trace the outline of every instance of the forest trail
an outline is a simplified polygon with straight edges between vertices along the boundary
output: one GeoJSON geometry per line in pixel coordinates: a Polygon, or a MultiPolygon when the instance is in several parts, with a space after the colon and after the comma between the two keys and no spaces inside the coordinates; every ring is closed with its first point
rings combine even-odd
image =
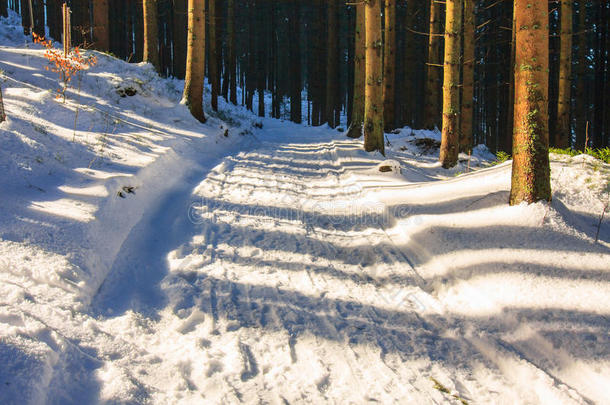
{"type": "Polygon", "coordinates": [[[553,203],[508,206],[512,161],[500,162],[481,144],[449,171],[439,167],[440,132],[405,128],[386,135],[388,158],[363,151],[363,143],[325,125],[316,127],[259,117],[220,98],[218,113],[206,105],[209,121],[202,126],[182,103],[182,82],[159,77],[150,64],[129,64],[103,53],[65,103],[55,101],[57,77],[48,67],[43,48],[24,43],[22,19],[13,13],[8,24],[0,24],[0,54],[7,119],[0,127],[0,383],[0,404],[169,404],[436,403],[459,404],[606,403],[610,381],[610,221],[600,215],[608,205],[610,166],[590,156],[551,155],[553,203]],[[123,94],[129,88],[138,90],[134,97],[123,94]]]}
{"type": "MultiPolygon", "coordinates": [[[[497,397],[517,399],[505,374],[514,372],[484,355],[499,343],[479,337],[475,343],[462,337],[466,325],[442,315],[441,304],[426,292],[407,254],[394,244],[386,229],[395,220],[386,206],[366,193],[357,174],[373,171],[379,162],[363,152],[355,142],[328,139],[328,131],[303,130],[303,141],[286,142],[279,132],[287,127],[268,121],[252,149],[228,156],[207,173],[192,175],[186,185],[171,193],[135,227],[122,248],[110,274],[92,303],[101,329],[117,330],[117,323],[124,325],[125,333],[114,338],[121,356],[106,362],[105,369],[118,370],[140,364],[141,372],[126,379],[137,397],[164,403],[176,401],[216,403],[319,403],[337,401],[347,403],[454,403],[459,400],[492,403],[497,397]]],[[[518,355],[512,367],[535,378],[553,379],[518,355]]],[[[557,399],[567,400],[566,387],[549,388],[557,399]]],[[[386,182],[389,186],[396,180],[389,176],[386,182]]]]}

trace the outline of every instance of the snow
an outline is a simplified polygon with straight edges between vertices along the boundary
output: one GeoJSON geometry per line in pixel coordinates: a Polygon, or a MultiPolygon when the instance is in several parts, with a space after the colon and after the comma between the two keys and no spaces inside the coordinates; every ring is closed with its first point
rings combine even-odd
{"type": "Polygon", "coordinates": [[[493,156],[481,145],[451,170],[442,169],[437,160],[439,132],[405,128],[387,136],[387,157],[362,151],[362,143],[334,130],[257,117],[222,101],[205,125],[196,122],[180,102],[182,81],[158,78],[148,64],[131,65],[99,53],[99,64],[83,73],[80,90],[70,90],[65,104],[55,98],[58,78],[46,70],[41,47],[25,42],[16,14],[0,21],[0,77],[8,120],[0,125],[0,394],[2,404],[162,403],[459,403],[607,403],[610,369],[610,228],[607,215],[599,221],[610,194],[610,166],[588,156],[552,156],[553,202],[508,207],[511,161],[492,166],[493,156]],[[134,97],[121,97],[121,88],[137,89],[134,97]]]}

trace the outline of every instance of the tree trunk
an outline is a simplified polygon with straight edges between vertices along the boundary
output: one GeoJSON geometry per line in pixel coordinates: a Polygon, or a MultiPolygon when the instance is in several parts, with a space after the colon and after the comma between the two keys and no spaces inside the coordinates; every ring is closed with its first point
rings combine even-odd
{"type": "Polygon", "coordinates": [[[578,150],[584,150],[586,136],[587,118],[589,99],[586,88],[588,64],[587,55],[587,35],[586,31],[588,27],[586,21],[586,2],[581,0],[579,10],[579,20],[578,29],[579,33],[578,40],[578,49],[577,58],[578,62],[577,69],[577,76],[578,80],[576,90],[576,97],[577,101],[576,106],[576,142],[574,148],[578,150]]]}
{"type": "Polygon", "coordinates": [[[256,87],[255,74],[255,63],[256,57],[255,40],[255,23],[256,7],[255,0],[248,0],[248,44],[247,67],[245,72],[246,86],[246,108],[251,111],[253,111],[253,95],[256,87]]]}
{"type": "Polygon", "coordinates": [[[447,0],[446,5],[446,20],[444,69],[443,92],[443,111],[442,134],[440,153],[440,158],[443,168],[450,168],[456,165],[458,160],[459,144],[459,116],[460,112],[459,97],[459,77],[461,49],[460,37],[462,22],[462,0],[447,0]]]}
{"type": "Polygon", "coordinates": [[[441,63],[441,38],[440,34],[441,28],[441,15],[440,4],[435,0],[430,0],[430,17],[428,51],[428,60],[425,99],[424,127],[431,130],[439,126],[439,94],[442,70],[439,66],[441,63]]]}
{"type": "Polygon", "coordinates": [[[62,26],[63,26],[60,0],[47,0],[47,11],[46,9],[47,17],[47,23],[49,27],[49,33],[51,37],[57,41],[61,41],[62,26]]]}
{"type": "MultiPolygon", "coordinates": [[[[604,113],[604,135],[600,147],[602,148],[610,146],[610,68],[607,56],[605,59],[606,67],[606,74],[604,80],[605,85],[604,90],[605,97],[604,98],[604,104],[601,108],[604,113]]],[[[604,49],[607,51],[610,47],[610,21],[610,9],[606,1],[604,34],[605,38],[604,45],[604,49]]]]}
{"type": "Polygon", "coordinates": [[[365,7],[364,3],[356,3],[356,16],[354,49],[354,81],[353,98],[352,117],[350,127],[346,136],[353,138],[358,138],[362,136],[362,129],[364,118],[366,69],[365,66],[366,57],[365,14],[365,7]]]}
{"type": "Polygon", "coordinates": [[[314,5],[314,16],[312,37],[313,47],[311,60],[312,62],[310,80],[312,107],[312,126],[322,125],[326,121],[325,112],[326,68],[325,70],[326,56],[326,36],[325,21],[326,15],[324,5],[324,0],[315,0],[314,5]]]}
{"type": "Polygon", "coordinates": [[[20,8],[22,25],[24,33],[27,36],[31,34],[32,25],[33,25],[32,21],[30,19],[30,10],[28,0],[20,0],[20,8]]]}
{"type": "Polygon", "coordinates": [[[403,109],[402,113],[403,117],[403,123],[413,128],[415,111],[414,110],[415,88],[416,62],[417,58],[416,53],[416,35],[409,30],[415,30],[417,17],[416,0],[407,0],[405,39],[405,47],[403,63],[404,67],[403,94],[403,109]]]}
{"type": "Polygon", "coordinates": [[[290,106],[291,121],[297,123],[301,123],[302,119],[301,94],[301,69],[300,46],[300,0],[295,0],[291,6],[289,18],[289,46],[291,71],[290,106]]]}
{"type": "Polygon", "coordinates": [[[229,96],[232,72],[230,67],[232,58],[234,58],[233,40],[234,34],[233,20],[234,16],[234,0],[227,0],[227,11],[226,34],[225,38],[226,42],[224,55],[225,57],[225,64],[223,74],[223,80],[221,93],[227,102],[229,101],[229,96]]]}
{"type": "MultiPolygon", "coordinates": [[[[271,46],[269,63],[270,65],[270,75],[269,80],[272,91],[271,117],[278,119],[280,118],[280,98],[279,63],[278,44],[279,40],[278,35],[278,28],[277,3],[272,1],[271,6],[271,29],[270,38],[271,46]]],[[[299,62],[299,71],[294,80],[301,86],[300,61],[299,62]]],[[[289,29],[289,36],[294,34],[289,29]]],[[[291,118],[293,109],[292,104],[291,106],[291,118]]],[[[293,102],[293,97],[291,97],[291,103],[293,102]]],[[[298,0],[296,5],[298,5],[298,0]]]]}
{"type": "Polygon", "coordinates": [[[228,67],[230,74],[230,102],[237,106],[237,90],[236,55],[235,11],[234,0],[229,0],[228,17],[227,27],[229,48],[228,67]]]}
{"type": "Polygon", "coordinates": [[[186,65],[186,57],[187,31],[188,20],[187,15],[187,0],[173,0],[173,62],[173,68],[174,76],[179,79],[183,79],[185,77],[186,65]]]}
{"type": "MultiPolygon", "coordinates": [[[[134,56],[133,36],[134,18],[134,1],[136,4],[139,0],[126,0],[125,3],[125,20],[127,24],[125,27],[125,31],[127,51],[127,61],[132,63],[134,56]]],[[[163,64],[161,61],[161,67],[163,64]]]]}
{"type": "Polygon", "coordinates": [[[396,46],[396,5],[395,0],[385,0],[385,32],[384,55],[384,116],[384,124],[386,131],[390,131],[396,128],[395,115],[395,86],[396,78],[395,74],[396,64],[396,56],[395,52],[396,46]]]}
{"type": "MultiPolygon", "coordinates": [[[[138,63],[143,61],[144,43],[144,27],[143,10],[143,6],[142,2],[138,0],[134,2],[134,24],[135,56],[134,61],[138,63]]],[[[183,56],[184,61],[186,61],[186,50],[183,56]]],[[[185,18],[185,20],[185,26],[187,23],[185,18]]]]}
{"type": "Polygon", "coordinates": [[[258,117],[265,117],[265,95],[266,73],[266,42],[264,17],[267,13],[268,0],[256,0],[256,26],[257,24],[256,35],[257,48],[256,57],[256,76],[258,96],[258,117]]]}
{"type": "Polygon", "coordinates": [[[383,49],[382,40],[381,17],[381,0],[368,0],[365,7],[366,47],[366,61],[365,65],[366,75],[365,100],[364,133],[364,147],[367,152],[378,150],[385,155],[384,143],[383,106],[383,77],[382,54],[383,49]]]}
{"type": "Polygon", "coordinates": [[[561,34],[559,77],[559,86],[557,110],[557,127],[555,133],[555,143],[558,148],[565,148],[571,145],[571,122],[570,118],[571,96],[572,47],[572,0],[561,0],[561,34]]]}
{"type": "Polygon", "coordinates": [[[217,59],[218,55],[217,42],[217,13],[216,11],[217,7],[216,0],[208,0],[209,37],[209,59],[208,63],[209,75],[209,81],[211,85],[211,106],[214,111],[218,111],[219,78],[219,75],[217,59]]]}
{"type": "Polygon", "coordinates": [[[463,55],[463,77],[460,128],[460,142],[459,140],[460,151],[470,153],[473,145],[473,111],[474,89],[474,70],[475,48],[475,0],[464,0],[464,13],[463,42],[464,46],[463,55]]]}
{"type": "Polygon", "coordinates": [[[144,46],[143,61],[151,63],[157,72],[160,72],[160,67],[158,43],[158,25],[157,0],[143,0],[144,35],[144,46]]]}
{"type": "Polygon", "coordinates": [[[90,18],[89,0],[74,0],[70,3],[71,13],[72,43],[76,46],[87,46],[91,43],[90,30],[91,25],[90,18]]]}
{"type": "Polygon", "coordinates": [[[597,10],[595,36],[595,91],[593,117],[593,136],[590,135],[590,141],[592,137],[592,146],[596,148],[602,148],[604,144],[604,112],[605,100],[608,96],[605,92],[605,74],[607,58],[606,55],[605,25],[607,21],[606,17],[607,3],[603,1],[597,2],[597,10]]]}
{"type": "Polygon", "coordinates": [[[194,117],[202,123],[206,121],[203,109],[203,89],[205,69],[205,0],[188,0],[188,26],[187,49],[187,57],[185,83],[183,99],[194,117]]]}
{"type": "Polygon", "coordinates": [[[6,120],[6,116],[4,107],[2,94],[1,85],[0,87],[0,123],[5,121],[6,120]]]}
{"type": "Polygon", "coordinates": [[[338,101],[336,97],[338,82],[337,78],[338,74],[338,39],[337,26],[338,22],[337,17],[337,0],[327,0],[327,24],[328,30],[327,35],[326,58],[326,120],[331,128],[335,128],[338,124],[335,120],[335,111],[337,107],[338,101]]]}
{"type": "Polygon", "coordinates": [[[44,0],[32,0],[33,13],[34,25],[34,32],[40,37],[46,37],[45,26],[45,19],[44,0]]]}
{"type": "Polygon", "coordinates": [[[106,53],[109,49],[109,28],[108,26],[109,22],[108,15],[109,17],[108,0],[98,0],[93,2],[93,19],[94,23],[93,30],[93,48],[106,53]]]}
{"type": "Polygon", "coordinates": [[[512,22],[510,58],[509,83],[507,122],[507,146],[509,151],[511,152],[514,135],[514,109],[515,101],[514,97],[515,83],[515,79],[514,75],[515,69],[516,39],[516,25],[515,6],[513,2],[512,13],[512,22]]]}
{"type": "Polygon", "coordinates": [[[0,0],[0,16],[3,17],[8,17],[8,7],[7,0],[0,0]]]}
{"type": "Polygon", "coordinates": [[[548,3],[528,0],[515,0],[515,10],[517,31],[516,36],[515,97],[515,110],[512,177],[510,199],[510,204],[515,205],[524,202],[531,203],[541,200],[551,201],[550,170],[548,151],[549,139],[548,127],[549,33],[548,3]]]}

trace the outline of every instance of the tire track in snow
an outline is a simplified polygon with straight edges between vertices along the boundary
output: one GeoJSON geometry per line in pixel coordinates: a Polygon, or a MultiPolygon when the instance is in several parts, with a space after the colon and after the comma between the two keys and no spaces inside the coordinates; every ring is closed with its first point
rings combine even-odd
{"type": "MultiPolygon", "coordinates": [[[[340,161],[336,142],[327,142],[314,148],[306,144],[281,146],[275,143],[262,143],[258,148],[226,159],[204,178],[195,191],[201,198],[201,214],[194,238],[171,252],[175,261],[162,285],[170,300],[169,309],[162,312],[158,327],[147,338],[162,360],[149,369],[169,373],[173,355],[185,357],[189,366],[182,366],[188,391],[207,393],[209,402],[250,402],[255,398],[268,403],[279,397],[291,403],[307,400],[317,403],[335,400],[394,402],[432,402],[443,399],[425,376],[439,373],[452,380],[459,380],[469,370],[457,361],[448,360],[447,351],[464,349],[463,342],[442,337],[442,329],[422,315],[419,307],[405,299],[409,293],[420,292],[407,259],[396,248],[388,247],[382,215],[363,213],[355,219],[336,212],[330,203],[339,200],[357,201],[359,196],[340,161]],[[177,340],[169,352],[162,343],[164,339],[177,340]],[[177,326],[175,336],[164,331],[168,324],[177,326]],[[462,367],[461,371],[452,373],[452,366],[462,367]]],[[[144,376],[140,378],[150,384],[160,383],[144,376]]]]}

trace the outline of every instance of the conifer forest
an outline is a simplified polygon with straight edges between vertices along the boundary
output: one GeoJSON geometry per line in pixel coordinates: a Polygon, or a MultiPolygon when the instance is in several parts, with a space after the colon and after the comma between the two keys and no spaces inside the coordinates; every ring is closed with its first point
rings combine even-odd
{"type": "MultiPolygon", "coordinates": [[[[513,68],[517,49],[516,2],[505,0],[390,0],[378,2],[329,0],[256,0],[200,1],[189,5],[187,0],[70,0],[73,44],[111,53],[129,62],[151,61],[162,75],[185,79],[187,60],[188,7],[205,7],[205,45],[199,46],[205,53],[205,76],[212,85],[212,107],[218,96],[245,106],[259,115],[334,127],[358,121],[363,102],[364,60],[365,3],[374,3],[381,13],[377,33],[383,61],[383,126],[387,132],[406,125],[416,128],[443,129],[443,105],[448,102],[456,115],[452,131],[460,133],[462,149],[483,142],[490,150],[511,153],[512,145],[515,78],[513,68]],[[443,66],[451,71],[454,90],[448,101],[443,81],[443,66]],[[265,93],[273,99],[270,108],[257,96],[258,105],[253,105],[254,95],[265,93]]],[[[610,85],[608,61],[608,42],[610,3],[606,1],[550,0],[548,4],[548,106],[550,145],[577,149],[606,147],[610,145],[610,85]]],[[[61,41],[61,0],[32,0],[33,30],[43,37],[46,23],[52,38],[61,41]]],[[[25,31],[30,27],[29,1],[3,0],[0,4],[0,12],[8,7],[21,13],[25,31]]]]}

